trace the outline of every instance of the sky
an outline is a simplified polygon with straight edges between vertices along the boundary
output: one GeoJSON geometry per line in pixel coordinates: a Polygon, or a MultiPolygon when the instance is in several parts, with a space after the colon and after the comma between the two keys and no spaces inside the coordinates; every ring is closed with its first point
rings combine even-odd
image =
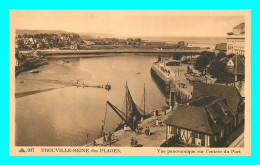
{"type": "Polygon", "coordinates": [[[203,10],[205,11],[177,10],[11,10],[11,19],[14,23],[15,29],[46,30],[64,30],[69,32],[82,33],[97,33],[108,34],[116,37],[129,36],[186,36],[226,36],[226,32],[231,32],[233,27],[240,23],[245,22],[243,12],[225,11],[227,12],[203,10]]]}

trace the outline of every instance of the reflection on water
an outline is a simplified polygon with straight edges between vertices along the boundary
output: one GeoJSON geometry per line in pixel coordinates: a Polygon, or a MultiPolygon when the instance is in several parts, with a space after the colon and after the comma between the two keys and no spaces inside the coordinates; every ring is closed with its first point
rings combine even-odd
{"type": "MultiPolygon", "coordinates": [[[[128,56],[101,57],[97,58],[77,58],[69,59],[70,63],[63,63],[61,59],[54,59],[48,60],[49,64],[40,68],[41,72],[37,74],[23,73],[16,78],[20,80],[25,79],[44,79],[64,81],[71,81],[76,82],[78,79],[82,83],[93,85],[105,85],[108,81],[112,86],[112,90],[108,91],[98,88],[77,88],[73,86],[27,96],[16,99],[16,145],[67,146],[73,146],[84,145],[88,136],[88,140],[91,141],[99,136],[102,122],[104,118],[106,107],[106,99],[123,111],[126,80],[131,93],[136,104],[140,106],[142,101],[144,84],[146,84],[146,111],[150,112],[155,108],[161,108],[165,103],[165,99],[163,95],[157,87],[150,74],[150,69],[151,65],[158,57],[138,56],[128,56]]],[[[108,107],[105,130],[106,132],[113,131],[117,126],[120,121],[119,117],[108,107]]],[[[38,83],[32,83],[26,87],[26,81],[21,88],[37,88],[38,83]]]]}

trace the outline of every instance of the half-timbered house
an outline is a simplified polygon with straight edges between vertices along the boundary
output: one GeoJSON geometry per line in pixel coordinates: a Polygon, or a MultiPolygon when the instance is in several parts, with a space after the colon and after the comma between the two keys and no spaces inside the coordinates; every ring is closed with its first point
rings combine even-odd
{"type": "Polygon", "coordinates": [[[185,104],[181,104],[177,106],[169,117],[164,122],[166,125],[166,140],[178,138],[178,143],[188,146],[200,146],[207,147],[216,146],[220,143],[231,133],[233,128],[234,128],[233,123],[234,116],[232,114],[225,98],[222,98],[214,96],[201,96],[192,99],[185,104]]]}

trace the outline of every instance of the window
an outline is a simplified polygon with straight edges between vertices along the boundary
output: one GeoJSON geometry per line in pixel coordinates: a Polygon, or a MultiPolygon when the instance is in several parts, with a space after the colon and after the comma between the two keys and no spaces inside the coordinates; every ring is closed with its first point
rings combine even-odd
{"type": "Polygon", "coordinates": [[[224,135],[224,129],[221,129],[220,134],[221,139],[224,135]]]}
{"type": "Polygon", "coordinates": [[[200,138],[200,134],[196,132],[195,133],[195,138],[200,138]]]}
{"type": "Polygon", "coordinates": [[[177,134],[177,129],[178,128],[174,127],[174,134],[177,134]]]}
{"type": "Polygon", "coordinates": [[[202,139],[202,134],[200,132],[199,136],[199,139],[202,139]]]}
{"type": "Polygon", "coordinates": [[[178,133],[180,136],[181,132],[181,129],[179,127],[178,129],[178,133]]]}
{"type": "Polygon", "coordinates": [[[168,127],[169,131],[167,131],[171,134],[173,134],[173,127],[169,126],[168,127]]]}

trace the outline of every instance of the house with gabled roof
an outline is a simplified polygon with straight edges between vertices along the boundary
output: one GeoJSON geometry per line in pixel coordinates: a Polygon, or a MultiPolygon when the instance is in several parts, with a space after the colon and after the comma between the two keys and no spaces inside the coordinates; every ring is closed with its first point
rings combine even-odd
{"type": "Polygon", "coordinates": [[[178,137],[179,141],[188,146],[196,146],[209,147],[216,146],[220,143],[232,132],[233,127],[233,119],[234,117],[231,112],[226,99],[220,97],[212,96],[200,96],[190,100],[185,104],[180,104],[164,122],[166,125],[166,139],[169,139],[178,137]]]}
{"type": "Polygon", "coordinates": [[[226,57],[221,58],[219,61],[225,63],[226,63],[228,71],[230,77],[229,78],[236,82],[239,81],[244,81],[245,79],[245,59],[242,57],[244,56],[234,55],[232,58],[226,57]]]}
{"type": "Polygon", "coordinates": [[[214,96],[224,98],[227,100],[227,103],[233,116],[235,116],[234,121],[234,126],[236,126],[242,123],[244,119],[244,110],[245,106],[244,99],[241,95],[237,88],[234,86],[229,86],[216,84],[196,83],[195,85],[194,83],[193,95],[192,97],[194,98],[200,96],[214,96]]]}
{"type": "Polygon", "coordinates": [[[245,106],[244,99],[239,92],[236,87],[232,86],[219,85],[215,84],[199,83],[195,83],[191,100],[190,100],[184,104],[177,105],[170,116],[164,122],[166,125],[166,139],[170,140],[177,137],[181,141],[186,144],[191,145],[208,147],[217,146],[227,137],[235,128],[243,123],[244,117],[245,106]]]}

